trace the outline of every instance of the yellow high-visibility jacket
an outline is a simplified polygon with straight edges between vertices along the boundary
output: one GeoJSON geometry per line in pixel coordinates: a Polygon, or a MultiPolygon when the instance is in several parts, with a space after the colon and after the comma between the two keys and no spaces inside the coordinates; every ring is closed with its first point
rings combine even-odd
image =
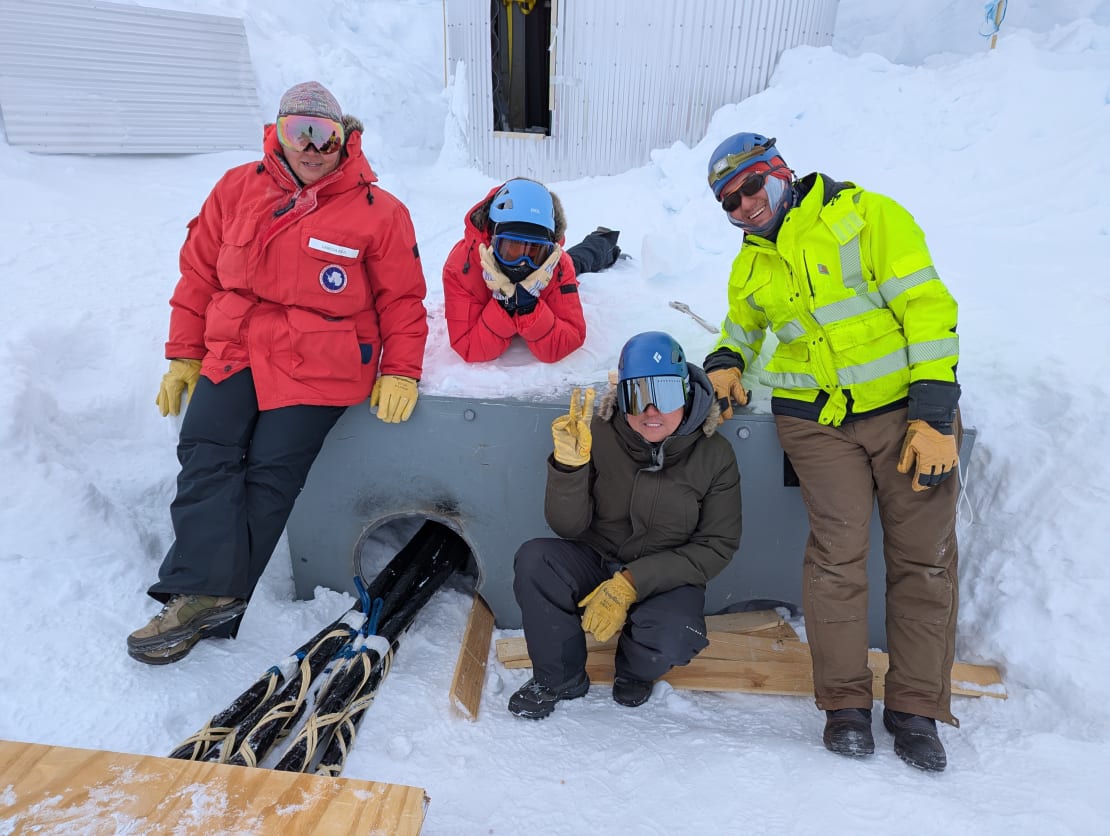
{"type": "Polygon", "coordinates": [[[922,232],[910,214],[891,198],[813,173],[799,183],[806,196],[786,216],[774,242],[749,234],[734,262],[729,283],[729,312],[716,347],[737,352],[746,369],[759,354],[768,328],[778,337],[778,345],[759,378],[774,389],[773,397],[820,406],[819,422],[838,426],[848,415],[874,411],[907,398],[910,383],[921,380],[955,382],[955,367],[958,360],[957,304],[937,275],[922,232]]]}

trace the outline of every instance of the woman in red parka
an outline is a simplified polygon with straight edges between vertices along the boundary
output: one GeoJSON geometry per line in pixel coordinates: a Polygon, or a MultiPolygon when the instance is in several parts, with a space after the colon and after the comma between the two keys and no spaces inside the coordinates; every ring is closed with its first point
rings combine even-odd
{"type": "Polygon", "coordinates": [[[234,635],[245,607],[270,557],[324,438],[345,409],[368,398],[383,422],[407,421],[416,401],[427,330],[424,280],[412,224],[405,206],[381,188],[361,149],[361,122],[344,114],[332,93],[314,81],[293,86],[282,98],[276,123],[264,129],[264,160],[233,168],[221,178],[190,225],[180,256],[181,277],[174,292],[166,354],[171,363],[156,400],[163,415],[178,414],[184,389],[190,396],[177,447],[181,470],[171,512],[175,539],[148,594],[165,605],[147,625],[128,636],[129,655],[148,664],[166,664],[183,658],[202,637],[234,635]]]}
{"type": "Polygon", "coordinates": [[[466,362],[489,361],[502,355],[517,335],[539,361],[551,363],[561,360],[583,344],[586,331],[576,276],[610,267],[621,253],[616,243],[619,232],[600,227],[567,252],[562,251],[566,223],[560,200],[539,182],[517,177],[497,187],[466,213],[464,238],[451,250],[443,269],[445,312],[451,345],[466,362]]]}

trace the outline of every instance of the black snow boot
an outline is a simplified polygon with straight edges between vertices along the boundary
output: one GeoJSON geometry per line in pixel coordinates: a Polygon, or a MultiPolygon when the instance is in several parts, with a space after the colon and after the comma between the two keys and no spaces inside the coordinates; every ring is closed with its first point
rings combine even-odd
{"type": "Polygon", "coordinates": [[[540,683],[533,677],[512,695],[509,701],[508,710],[514,715],[529,719],[541,719],[551,715],[558,701],[574,699],[584,696],[589,691],[590,681],[585,672],[581,672],[577,677],[557,687],[549,687],[540,683]]]}
{"type": "Polygon", "coordinates": [[[647,702],[652,693],[654,682],[618,675],[614,678],[612,695],[615,702],[626,707],[637,707],[647,702]]]}
{"type": "Polygon", "coordinates": [[[872,716],[870,709],[846,708],[826,711],[827,717],[823,735],[823,741],[826,748],[837,754],[854,757],[872,755],[875,747],[871,726],[872,716]]]}
{"type": "Polygon", "coordinates": [[[938,736],[935,719],[888,709],[884,709],[883,716],[884,727],[894,736],[894,751],[906,763],[919,769],[940,772],[946,768],[947,762],[945,750],[938,736]]]}

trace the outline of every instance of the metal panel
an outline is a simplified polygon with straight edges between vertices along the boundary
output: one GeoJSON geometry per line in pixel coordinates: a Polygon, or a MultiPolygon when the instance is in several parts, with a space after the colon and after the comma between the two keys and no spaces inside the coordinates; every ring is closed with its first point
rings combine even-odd
{"type": "MultiPolygon", "coordinates": [[[[331,432],[310,473],[287,527],[297,596],[309,599],[318,585],[354,593],[353,576],[361,573],[361,547],[376,529],[400,520],[433,519],[456,530],[471,547],[480,590],[501,628],[519,628],[520,614],[512,591],[513,557],[520,544],[533,537],[554,536],[543,516],[547,456],[551,449],[550,422],[566,412],[566,404],[422,396],[410,421],[387,425],[371,415],[364,403],[348,410],[331,432]]],[[[736,557],[708,586],[706,613],[715,612],[753,600],[772,599],[799,605],[802,586],[802,557],[809,525],[799,488],[784,486],[783,456],[772,416],[739,414],[719,430],[732,444],[740,464],[743,508],[743,535],[736,557]]],[[[877,512],[872,519],[869,562],[869,640],[872,647],[885,647],[883,540],[877,512]]],[[[966,428],[961,451],[961,468],[969,461],[976,431],[966,428]]]]}
{"type": "Polygon", "coordinates": [[[450,66],[461,60],[467,67],[469,114],[466,127],[472,162],[496,179],[525,174],[549,181],[615,173],[648,163],[650,151],[680,140],[693,145],[701,139],[713,113],[723,105],[741,100],[764,88],[782,51],[798,45],[827,45],[832,39],[838,0],[702,0],[690,4],[659,0],[553,0],[554,55],[552,135],[544,139],[493,132],[489,0],[447,0],[447,57],[450,66]]]}
{"type": "Polygon", "coordinates": [[[0,103],[9,144],[44,153],[194,153],[261,146],[262,121],[243,20],[237,18],[176,12],[88,0],[0,0],[0,103]]]}

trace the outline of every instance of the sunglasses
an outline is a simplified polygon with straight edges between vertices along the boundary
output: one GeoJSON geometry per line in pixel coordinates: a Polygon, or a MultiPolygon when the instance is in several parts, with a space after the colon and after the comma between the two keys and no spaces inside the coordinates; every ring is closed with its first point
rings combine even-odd
{"type": "Polygon", "coordinates": [[[343,146],[344,134],[342,124],[333,120],[321,117],[298,115],[279,116],[276,123],[279,142],[284,147],[300,152],[306,151],[311,145],[321,154],[330,155],[339,152],[343,146]]]}
{"type": "Polygon", "coordinates": [[[512,234],[498,234],[493,237],[492,246],[495,257],[501,264],[510,267],[528,266],[534,269],[539,269],[551,254],[554,248],[554,243],[547,240],[512,234]]]}
{"type": "Polygon", "coordinates": [[[746,178],[737,189],[723,196],[720,201],[723,209],[730,214],[741,207],[741,196],[753,197],[764,188],[768,176],[774,172],[785,168],[785,166],[776,166],[764,172],[759,172],[746,178]]]}
{"type": "Polygon", "coordinates": [[[657,376],[633,378],[619,382],[617,389],[619,407],[625,414],[634,416],[643,413],[649,405],[654,405],[659,412],[666,413],[685,407],[688,395],[687,379],[673,375],[657,376]]]}

